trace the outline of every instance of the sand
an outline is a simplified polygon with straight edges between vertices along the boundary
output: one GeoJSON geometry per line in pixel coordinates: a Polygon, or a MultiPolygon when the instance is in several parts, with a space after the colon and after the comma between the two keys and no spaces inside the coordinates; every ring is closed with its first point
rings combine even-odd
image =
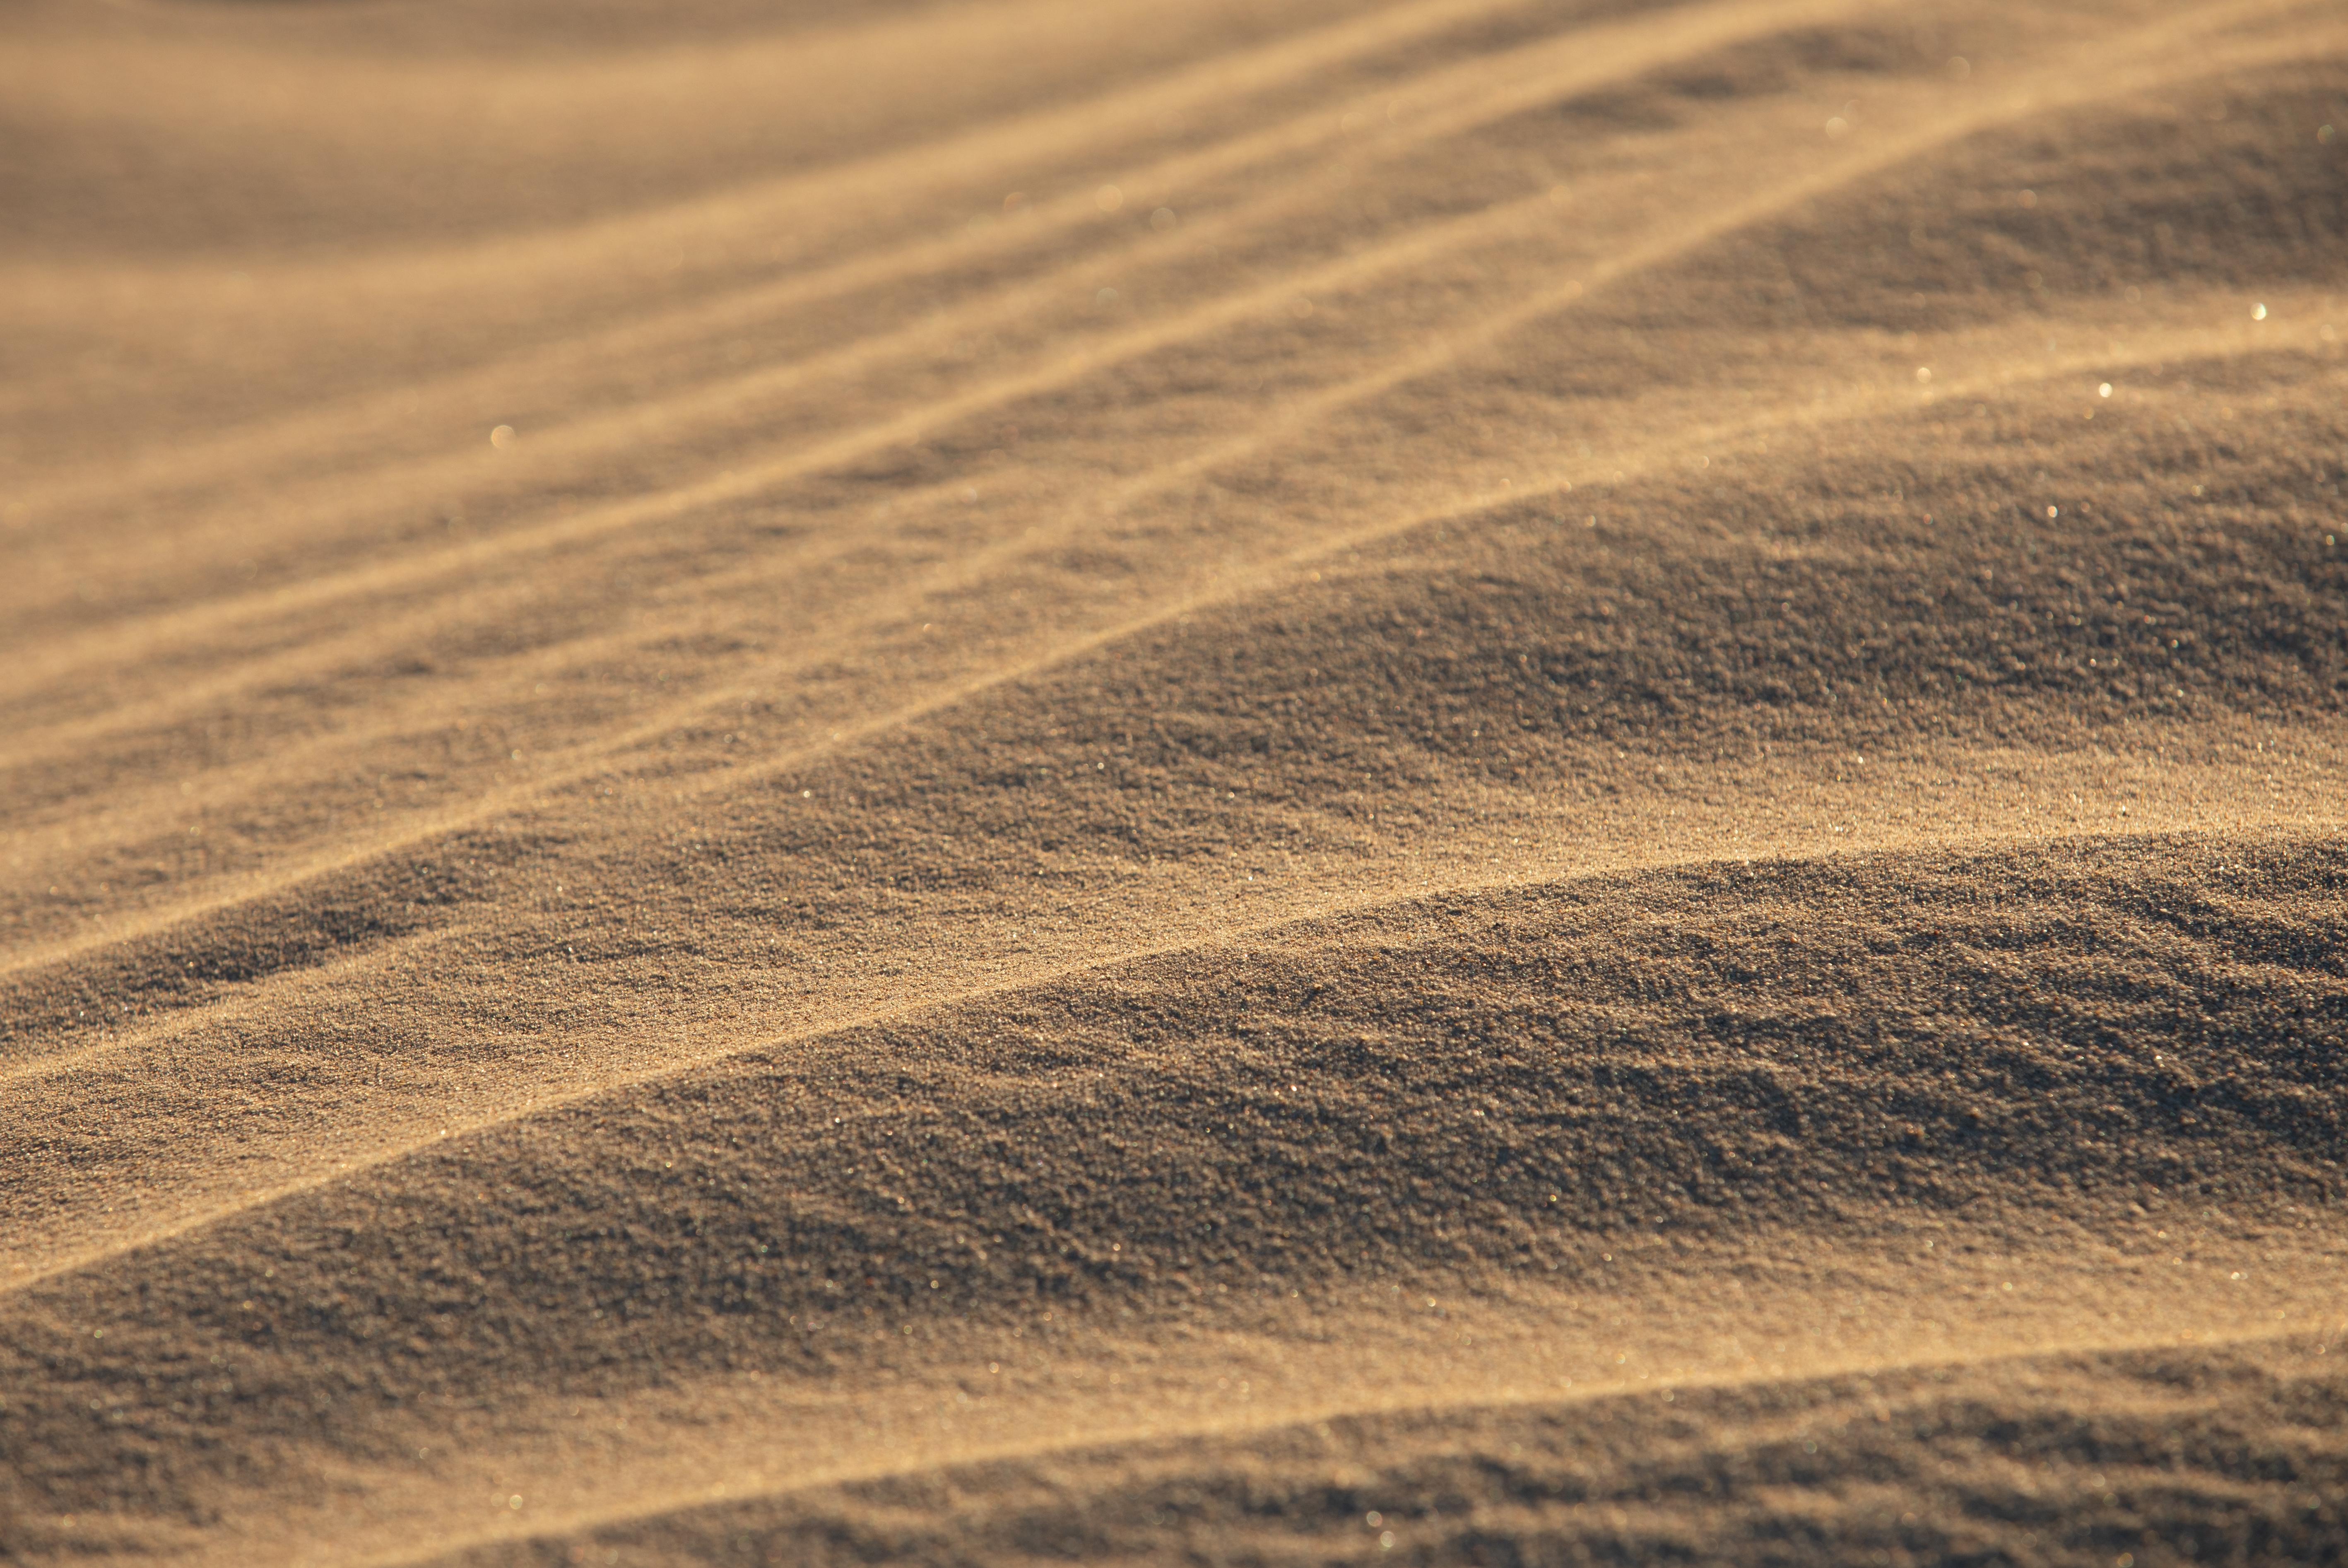
{"type": "Polygon", "coordinates": [[[2328,0],[862,0],[18,1],[0,36],[0,1561],[31,1563],[2186,1563],[2348,1558],[2348,15],[2328,0]]]}

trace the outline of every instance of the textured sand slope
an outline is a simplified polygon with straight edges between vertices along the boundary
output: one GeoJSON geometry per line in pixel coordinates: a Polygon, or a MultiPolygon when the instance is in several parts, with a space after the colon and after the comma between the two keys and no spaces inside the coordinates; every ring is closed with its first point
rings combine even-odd
{"type": "Polygon", "coordinates": [[[1784,505],[1769,490],[1611,497],[1603,505],[1694,514],[1665,565],[1648,532],[1506,510],[1478,529],[1404,537],[1323,582],[1161,628],[832,757],[719,770],[676,789],[601,781],[533,819],[296,884],[140,940],[18,976],[11,1086],[51,1108],[20,1128],[21,1149],[77,1151],[72,1166],[34,1163],[16,1192],[19,1247],[41,1246],[32,1216],[48,1207],[65,1249],[115,1197],[85,1189],[91,1161],[150,1171],[176,1162],[201,1184],[138,1203],[210,1207],[207,1146],[231,1150],[241,1189],[258,1137],[319,1174],[388,1139],[432,1137],[538,1086],[482,1078],[491,1060],[534,1061],[553,1093],[819,1021],[1098,959],[1110,930],[1133,947],[1453,876],[1512,881],[1550,866],[1980,835],[2336,820],[2338,758],[2321,720],[2339,681],[2339,569],[2282,502],[2296,485],[2318,506],[2331,470],[2252,465],[2202,472],[2204,497],[2115,486],[2057,538],[2003,499],[2011,454],[1994,434],[1941,454],[1940,490],[1834,482],[1757,540],[1744,508],[1784,505]],[[273,1086],[288,1069],[346,1087],[356,1099],[273,1086]],[[274,1013],[255,985],[283,982],[305,1001],[274,1013]],[[2260,489],[2278,503],[2256,513],[2219,497],[2260,489]],[[690,815],[658,827],[688,792],[690,815]]]}
{"type": "MultiPolygon", "coordinates": [[[[1341,1561],[1374,1551],[1440,1560],[1639,1561],[1714,1557],[1759,1563],[2077,1557],[2171,1553],[2199,1559],[2323,1559],[2341,1533],[2340,1374],[2302,1342],[2281,1341],[2215,1356],[2136,1353],[1643,1395],[1567,1404],[1312,1422],[1241,1443],[1195,1440],[1088,1450],[816,1491],[771,1502],[722,1504],[646,1523],[609,1525],[579,1547],[589,1562],[757,1561],[756,1542],[782,1538],[807,1563],[1178,1559],[1219,1552],[1268,1563],[1341,1561]]],[[[542,1545],[468,1552],[461,1562],[561,1561],[561,1549],[542,1545]]]]}
{"type": "Polygon", "coordinates": [[[2348,796],[2348,24],[2293,0],[2018,7],[1829,1],[867,6],[851,22],[714,0],[672,10],[366,4],[21,8],[0,25],[0,1555],[36,1562],[2160,1562],[2340,1556],[2348,796]]]}
{"type": "MultiPolygon", "coordinates": [[[[1042,1316],[1212,1324],[1243,1303],[1288,1291],[1338,1296],[1388,1279],[1407,1289],[1622,1291],[1601,1250],[1674,1243],[1632,1292],[1805,1235],[1854,1243],[1997,1235],[2008,1250],[2063,1252],[2082,1232],[2138,1256],[2101,1281],[2103,1303],[2188,1325],[2238,1306],[2176,1296],[2167,1237],[2250,1225],[2219,1242],[2290,1283],[2334,1279],[2335,1261],[2276,1259],[2269,1247],[2322,1245],[2339,1197],[2343,1012],[2338,857],[2327,847],[2146,841],[1964,861],[1769,864],[1452,896],[998,996],[982,1005],[811,1040],[572,1104],[14,1293],[10,1411],[27,1439],[19,1478],[85,1508],[135,1474],[145,1507],[178,1513],[232,1480],[269,1485],[286,1451],[381,1461],[440,1416],[470,1411],[483,1365],[497,1367],[499,1402],[591,1394],[607,1401],[695,1375],[852,1380],[888,1329],[961,1347],[976,1327],[1016,1336],[1042,1316]]],[[[1892,1276],[1874,1284],[1879,1310],[1919,1311],[1892,1276]]]]}

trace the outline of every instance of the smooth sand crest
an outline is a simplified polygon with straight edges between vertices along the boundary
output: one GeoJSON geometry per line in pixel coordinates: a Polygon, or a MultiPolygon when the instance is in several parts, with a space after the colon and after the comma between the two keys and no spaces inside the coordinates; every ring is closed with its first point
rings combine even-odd
{"type": "Polygon", "coordinates": [[[780,3],[73,5],[39,0],[2,21],[0,236],[0,1557],[52,1563],[2027,1562],[2319,1561],[2348,1550],[2342,1313],[2348,749],[2348,27],[2316,4],[1307,0],[1271,6],[874,5],[850,21],[780,3]]]}

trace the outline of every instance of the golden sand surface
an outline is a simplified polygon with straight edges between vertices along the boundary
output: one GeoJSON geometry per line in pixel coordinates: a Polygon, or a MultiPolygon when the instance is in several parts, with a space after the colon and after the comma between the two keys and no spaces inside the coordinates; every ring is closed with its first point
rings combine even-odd
{"type": "Polygon", "coordinates": [[[2348,12],[2331,0],[16,0],[0,17],[0,1561],[32,1564],[2240,1563],[2348,1560],[2348,12]]]}

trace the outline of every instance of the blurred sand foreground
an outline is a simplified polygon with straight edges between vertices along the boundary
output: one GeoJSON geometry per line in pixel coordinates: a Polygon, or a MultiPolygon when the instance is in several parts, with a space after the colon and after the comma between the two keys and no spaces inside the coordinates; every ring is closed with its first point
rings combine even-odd
{"type": "Polygon", "coordinates": [[[0,29],[0,1560],[30,1563],[2165,1563],[2342,1560],[2348,1532],[2348,14],[2335,1],[906,0],[16,0],[0,29]]]}

